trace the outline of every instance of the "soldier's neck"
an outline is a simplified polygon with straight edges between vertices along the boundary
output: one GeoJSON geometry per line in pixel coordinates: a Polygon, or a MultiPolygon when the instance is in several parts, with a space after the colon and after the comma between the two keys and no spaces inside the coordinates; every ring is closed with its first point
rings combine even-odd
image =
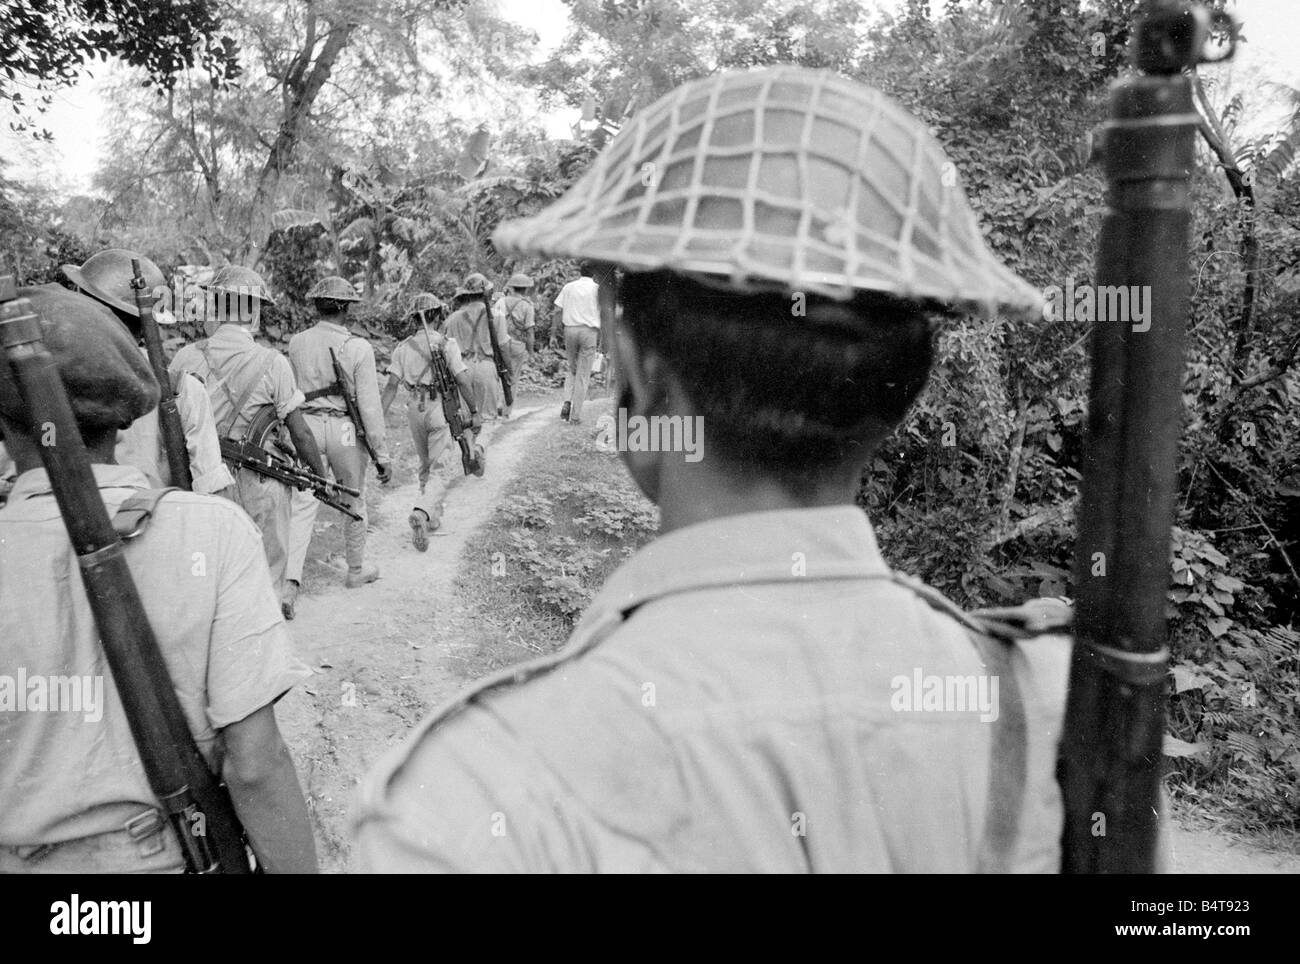
{"type": "Polygon", "coordinates": [[[660,533],[666,533],[691,525],[729,516],[755,512],[784,511],[853,504],[861,475],[859,467],[844,467],[796,489],[774,478],[755,473],[747,475],[705,465],[706,459],[698,463],[666,461],[660,474],[657,500],[661,513],[660,533]]]}
{"type": "MultiPolygon", "coordinates": [[[[5,432],[5,444],[19,474],[43,467],[38,447],[31,441],[29,437],[11,424],[6,424],[4,428],[5,432]]],[[[112,432],[86,447],[91,464],[115,464],[116,432],[112,432]]]]}

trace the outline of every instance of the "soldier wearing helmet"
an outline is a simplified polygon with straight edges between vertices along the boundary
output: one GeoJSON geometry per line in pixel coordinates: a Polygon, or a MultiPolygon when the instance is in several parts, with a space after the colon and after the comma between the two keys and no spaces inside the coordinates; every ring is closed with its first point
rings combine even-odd
{"type": "Polygon", "coordinates": [[[515,256],[593,258],[623,269],[602,294],[620,303],[618,447],[630,476],[661,511],[661,534],[609,577],[563,650],[480,683],[450,703],[364,780],[355,825],[360,869],[414,871],[1053,871],[1059,866],[1060,800],[1054,772],[1068,666],[1068,639],[1037,639],[1024,648],[967,629],[978,624],[937,593],[889,570],[855,495],[877,445],[898,424],[928,378],[933,324],[957,308],[1034,312],[1040,296],[991,254],[939,144],[922,124],[882,93],[829,72],[788,67],[720,73],[686,84],[634,117],[567,194],[537,216],[499,226],[493,237],[498,250],[515,256]],[[1002,701],[924,700],[947,680],[1000,680],[1002,701]],[[482,817],[493,812],[510,828],[502,837],[482,817]]]}
{"type": "Polygon", "coordinates": [[[483,301],[491,297],[492,285],[484,275],[477,271],[467,275],[453,296],[454,310],[443,325],[443,333],[456,341],[469,372],[474,391],[474,408],[486,419],[497,418],[502,412],[503,400],[499,378],[495,365],[488,323],[495,325],[499,344],[504,348],[508,335],[501,317],[490,315],[483,301]]]}
{"type": "MultiPolygon", "coordinates": [[[[379,577],[378,567],[366,564],[367,514],[364,493],[369,456],[359,435],[363,430],[374,453],[379,482],[387,483],[391,476],[374,350],[368,341],[346,328],[347,307],[361,300],[352,284],[342,277],[331,276],[321,280],[306,294],[319,315],[316,325],[293,336],[288,345],[288,356],[306,397],[306,419],[337,482],[362,491],[361,496],[351,499],[351,508],[361,519],[347,518],[344,527],[347,570],[345,585],[352,589],[374,581],[379,577]],[[355,398],[363,425],[354,426],[341,392],[346,391],[355,398]],[[347,385],[339,385],[331,353],[339,359],[347,385]]],[[[305,557],[305,541],[309,541],[317,507],[315,501],[306,507],[294,525],[294,540],[305,557]]]]}
{"type": "MultiPolygon", "coordinates": [[[[159,302],[154,309],[154,318],[161,325],[175,324],[176,316],[161,303],[168,290],[163,273],[154,262],[135,252],[121,249],[107,249],[92,255],[82,266],[64,265],[61,273],[77,290],[110,309],[116,318],[127,327],[144,353],[143,334],[131,282],[133,277],[132,260],[139,259],[142,275],[159,302]]],[[[207,494],[218,493],[233,497],[234,479],[221,458],[217,431],[207,394],[198,378],[177,372],[168,387],[175,396],[184,431],[190,464],[193,491],[207,494]]],[[[163,487],[172,484],[156,407],[119,434],[117,452],[117,462],[138,468],[155,487],[163,487]]]]}
{"type": "MultiPolygon", "coordinates": [[[[205,385],[220,437],[242,440],[258,414],[268,405],[285,425],[298,454],[314,473],[324,474],[324,466],[314,438],[301,410],[304,399],[285,356],[253,341],[259,327],[263,304],[274,304],[267,285],[257,273],[245,267],[230,265],[218,269],[206,287],[205,325],[212,335],[204,341],[184,346],[173,359],[168,369],[174,377],[183,372],[195,373],[205,385]]],[[[266,556],[277,597],[285,594],[291,512],[290,489],[282,483],[242,467],[235,469],[235,498],[261,529],[266,556]]]]}
{"type": "MultiPolygon", "coordinates": [[[[509,366],[512,396],[517,398],[519,378],[525,359],[531,360],[534,354],[535,308],[528,295],[533,286],[533,279],[528,275],[516,272],[507,281],[507,291],[494,307],[494,311],[509,337],[502,346],[509,366]]],[[[513,407],[507,406],[503,413],[507,419],[511,417],[513,407]]]]}
{"type": "MultiPolygon", "coordinates": [[[[0,428],[19,469],[11,499],[0,511],[0,668],[24,667],[30,679],[85,679],[81,712],[5,712],[0,744],[0,873],[182,873],[184,856],[149,782],[104,656],[77,555],[67,533],[38,449],[42,443],[7,364],[0,363],[0,428]]],[[[260,864],[272,872],[313,872],[317,868],[311,824],[292,758],[277,727],[275,702],[312,673],[297,658],[278,611],[257,530],[245,513],[225,498],[174,490],[155,502],[147,529],[123,550],[193,736],[212,771],[224,780],[260,864]]],[[[18,289],[40,318],[43,338],[67,392],[98,490],[110,515],[154,487],[142,472],[114,459],[118,431],[140,420],[159,401],[159,385],[127,330],[97,301],[55,285],[18,289]]]]}
{"type": "Polygon", "coordinates": [[[482,417],[474,405],[473,387],[457,342],[438,331],[438,319],[445,305],[431,293],[420,293],[413,298],[406,317],[410,334],[394,348],[387,370],[388,380],[383,392],[382,409],[386,414],[400,386],[408,392],[407,419],[420,465],[418,475],[420,496],[408,517],[415,548],[422,552],[428,549],[428,534],[440,526],[445,486],[435,479],[432,490],[429,485],[432,471],[451,442],[451,435],[433,374],[432,352],[441,350],[470,416],[469,445],[474,446],[474,437],[482,428],[482,417]]]}

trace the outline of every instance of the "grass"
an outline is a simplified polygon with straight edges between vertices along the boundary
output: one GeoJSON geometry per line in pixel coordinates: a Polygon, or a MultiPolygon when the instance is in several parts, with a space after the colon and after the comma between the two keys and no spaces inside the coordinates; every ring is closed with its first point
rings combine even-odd
{"type": "Polygon", "coordinates": [[[584,407],[582,425],[567,425],[549,411],[544,417],[554,420],[538,432],[496,510],[469,548],[456,592],[471,615],[475,629],[458,663],[458,671],[469,680],[526,659],[550,653],[563,644],[592,596],[619,565],[658,530],[658,511],[637,491],[614,452],[602,450],[595,441],[597,418],[613,409],[610,399],[597,400],[584,407]]]}

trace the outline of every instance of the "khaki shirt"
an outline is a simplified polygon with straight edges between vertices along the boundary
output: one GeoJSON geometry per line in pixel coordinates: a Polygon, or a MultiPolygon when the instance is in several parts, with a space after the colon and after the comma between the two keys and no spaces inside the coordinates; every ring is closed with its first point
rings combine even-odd
{"type": "MultiPolygon", "coordinates": [[[[15,846],[58,842],[122,828],[122,822],[156,803],[145,776],[95,626],[74,554],[43,468],[20,474],[9,502],[0,512],[0,633],[0,845],[15,846]],[[34,710],[32,680],[54,676],[100,680],[103,705],[91,707],[82,698],[77,710],[34,710]],[[26,680],[27,710],[16,709],[18,676],[26,680]]],[[[221,766],[219,731],[270,704],[311,673],[296,658],[268,572],[260,533],[242,509],[226,499],[177,491],[163,498],[147,530],[127,547],[126,558],[196,742],[215,773],[221,766]]],[[[149,486],[140,471],[126,466],[94,465],[94,474],[110,514],[131,495],[149,486]]]]}
{"type": "MultiPolygon", "coordinates": [[[[386,370],[386,374],[397,378],[408,390],[421,385],[432,386],[433,379],[428,349],[423,332],[419,332],[401,342],[395,347],[386,370]]],[[[446,358],[449,370],[454,377],[468,370],[456,341],[431,330],[428,338],[435,348],[441,347],[446,358]]]]}
{"type": "Polygon", "coordinates": [[[516,340],[526,343],[527,331],[535,327],[535,307],[529,299],[515,295],[507,294],[495,303],[494,312],[509,332],[510,336],[516,340]]]}
{"type": "MultiPolygon", "coordinates": [[[[288,356],[300,388],[305,393],[328,387],[336,382],[330,351],[334,350],[349,383],[346,387],[354,394],[369,441],[379,462],[387,462],[386,427],[383,415],[374,352],[368,341],[352,334],[343,326],[327,321],[320,321],[315,326],[293,336],[288,345],[288,356]]],[[[346,405],[338,394],[313,398],[306,406],[306,411],[323,411],[346,412],[346,405]]]]}
{"type": "Polygon", "coordinates": [[[303,404],[304,399],[294,380],[294,375],[288,361],[280,353],[255,343],[252,333],[237,324],[222,324],[205,345],[189,344],[179,350],[168,367],[173,379],[181,372],[195,373],[205,384],[218,432],[232,438],[241,438],[256,412],[266,404],[274,405],[277,417],[283,419],[303,404]],[[237,413],[233,411],[234,406],[247,390],[249,395],[237,413]]]}
{"type": "MultiPolygon", "coordinates": [[[[184,433],[190,465],[193,491],[203,494],[213,494],[234,484],[234,478],[222,460],[218,436],[209,399],[203,383],[190,374],[172,378],[176,388],[176,401],[184,433]]],[[[118,435],[115,457],[119,464],[132,466],[143,472],[151,487],[164,487],[172,484],[157,407],[134,422],[118,435]]]]}
{"type": "MultiPolygon", "coordinates": [[[[491,338],[487,325],[484,321],[485,309],[481,301],[472,302],[452,313],[446,320],[441,331],[448,337],[455,340],[461,348],[462,355],[469,357],[493,358],[491,338]]],[[[498,340],[503,348],[508,338],[504,320],[499,314],[492,319],[496,328],[498,340]]]]}
{"type": "MultiPolygon", "coordinates": [[[[698,524],[663,536],[633,555],[599,591],[562,654],[517,667],[476,686],[430,717],[366,777],[354,813],[357,861],[363,871],[453,871],[968,872],[977,868],[988,806],[992,726],[974,712],[909,710],[898,702],[899,686],[921,676],[979,677],[984,671],[977,647],[959,624],[896,580],[881,558],[865,514],[848,506],[738,515],[698,524]]],[[[1013,869],[1047,871],[1057,868],[1062,809],[1054,773],[1068,668],[1068,640],[1032,640],[1015,662],[1030,735],[1028,774],[1013,869]]]]}

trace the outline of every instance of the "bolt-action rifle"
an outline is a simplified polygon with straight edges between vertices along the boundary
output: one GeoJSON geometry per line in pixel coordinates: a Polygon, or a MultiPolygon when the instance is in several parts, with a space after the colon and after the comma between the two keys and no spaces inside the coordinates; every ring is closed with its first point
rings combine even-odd
{"type": "MultiPolygon", "coordinates": [[[[354,392],[349,390],[344,371],[334,349],[329,349],[335,378],[335,391],[343,400],[347,414],[353,423],[357,439],[374,465],[378,468],[381,464],[369,439],[354,392]]],[[[386,481],[385,477],[381,477],[381,481],[386,481]]]]}
{"type": "Polygon", "coordinates": [[[25,298],[18,298],[12,277],[0,278],[0,343],[27,412],[33,437],[52,441],[37,447],[77,559],[95,623],[148,783],[177,838],[189,873],[251,873],[253,869],[243,830],[228,793],[208,767],[195,742],[126,560],[123,540],[110,519],[57,367],[44,343],[40,321],[25,298]]]}
{"type": "Polygon", "coordinates": [[[1090,401],[1075,559],[1074,651],[1058,775],[1064,798],[1063,870],[1076,873],[1152,873],[1157,848],[1159,767],[1161,762],[1167,665],[1165,614],[1170,536],[1176,502],[1176,459],[1182,418],[1183,348],[1188,301],[1189,194],[1198,121],[1187,70],[1206,60],[1205,45],[1212,30],[1229,37],[1225,60],[1236,43],[1232,18],[1190,0],[1153,0],[1135,26],[1131,50],[1138,73],[1113,85],[1109,121],[1103,129],[1102,154],[1109,188],[1095,266],[1098,286],[1146,286],[1150,293],[1150,327],[1138,330],[1119,319],[1093,324],[1090,401]]]}
{"type": "Polygon", "coordinates": [[[507,407],[512,406],[514,402],[508,363],[504,355],[495,326],[489,290],[485,288],[482,295],[482,299],[485,309],[485,318],[487,325],[492,349],[494,365],[501,385],[503,398],[507,407]]]}
{"type": "Polygon", "coordinates": [[[131,260],[133,275],[131,283],[140,320],[147,356],[161,391],[158,413],[159,426],[167,461],[171,485],[188,490],[192,490],[192,478],[188,450],[183,427],[162,347],[160,334],[153,307],[154,298],[142,273],[139,258],[131,260]]]}

